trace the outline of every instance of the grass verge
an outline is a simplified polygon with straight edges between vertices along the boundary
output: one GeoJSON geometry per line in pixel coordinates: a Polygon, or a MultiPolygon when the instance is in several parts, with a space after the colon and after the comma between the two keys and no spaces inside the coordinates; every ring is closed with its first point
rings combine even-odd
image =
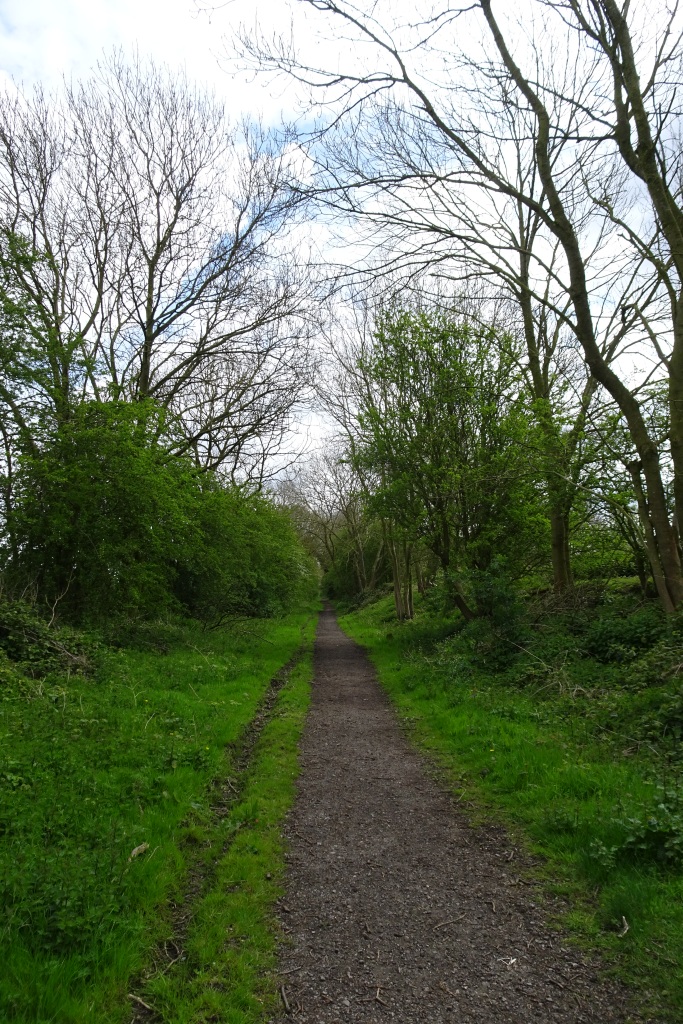
{"type": "Polygon", "coordinates": [[[543,858],[543,883],[563,900],[562,923],[578,941],[599,949],[612,970],[635,988],[648,1013],[661,1013],[668,1022],[683,1021],[683,877],[672,845],[683,841],[683,822],[672,794],[680,793],[680,766],[606,735],[586,709],[587,688],[579,688],[573,695],[559,688],[503,685],[494,672],[461,670],[464,663],[452,622],[435,621],[425,612],[410,623],[397,624],[389,599],[341,618],[341,627],[368,650],[379,677],[419,744],[444,767],[454,787],[476,807],[488,810],[526,839],[527,847],[543,858]]]}
{"type": "Polygon", "coordinates": [[[298,772],[298,743],[309,702],[312,671],[311,649],[295,664],[261,730],[240,791],[227,813],[212,811],[193,836],[203,846],[204,887],[193,899],[190,923],[180,922],[185,935],[182,954],[176,931],[169,934],[175,961],[169,969],[157,969],[146,979],[144,1000],[156,1010],[160,1020],[183,1024],[213,1020],[233,1024],[255,1024],[276,1001],[274,978],[277,929],[273,915],[273,904],[282,891],[281,884],[284,868],[280,824],[294,797],[294,781],[298,772]]]}
{"type": "MultiPolygon", "coordinates": [[[[0,1019],[31,1024],[131,1021],[130,978],[143,977],[153,952],[163,947],[173,929],[175,908],[183,899],[199,851],[223,862],[223,832],[234,834],[235,849],[246,842],[245,854],[264,843],[273,866],[278,862],[273,836],[250,831],[256,816],[240,803],[220,820],[221,837],[211,837],[212,810],[218,781],[232,774],[244,736],[268,690],[270,680],[312,634],[315,617],[311,608],[278,621],[264,621],[210,634],[189,626],[151,631],[137,647],[106,653],[94,678],[51,674],[38,681],[11,678],[0,694],[0,837],[1,932],[0,1019]]],[[[195,926],[188,930],[187,963],[213,968],[195,926]]],[[[291,782],[276,775],[270,782],[279,814],[284,806],[291,782]]],[[[262,912],[261,895],[234,889],[235,901],[255,898],[262,912]]],[[[288,743],[295,733],[294,716],[288,724],[288,743]]],[[[239,876],[224,880],[226,894],[239,876]]],[[[248,1003],[246,980],[239,998],[248,1003]]],[[[303,686],[304,664],[295,675],[303,686]]],[[[266,728],[277,729],[279,714],[266,728]]],[[[282,762],[285,776],[292,764],[282,762]]]]}

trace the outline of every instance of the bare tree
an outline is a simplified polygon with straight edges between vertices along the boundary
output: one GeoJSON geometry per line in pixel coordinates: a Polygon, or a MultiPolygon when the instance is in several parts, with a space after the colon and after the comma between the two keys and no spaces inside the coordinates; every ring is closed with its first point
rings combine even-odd
{"type": "Polygon", "coordinates": [[[366,493],[362,479],[352,466],[348,438],[341,435],[329,440],[324,451],[316,455],[281,482],[279,492],[282,499],[294,512],[300,534],[305,538],[309,549],[324,571],[337,566],[342,558],[351,562],[358,595],[373,591],[383,567],[386,552],[383,540],[371,545],[373,528],[372,521],[366,514],[365,505],[366,493]],[[372,546],[371,558],[367,559],[372,546]]]}
{"type": "Polygon", "coordinates": [[[7,240],[4,261],[24,308],[25,362],[34,359],[31,382],[20,367],[11,388],[16,409],[2,392],[9,415],[31,420],[38,405],[58,422],[68,419],[74,404],[84,399],[155,400],[177,417],[181,448],[192,451],[200,466],[216,468],[226,461],[234,475],[244,454],[250,466],[288,440],[288,420],[307,392],[315,366],[308,343],[315,326],[312,279],[297,230],[296,174],[286,147],[255,125],[230,125],[221,102],[190,85],[183,76],[137,58],[130,64],[117,52],[101,63],[91,80],[71,86],[60,95],[7,93],[0,97],[0,224],[7,240]]]}

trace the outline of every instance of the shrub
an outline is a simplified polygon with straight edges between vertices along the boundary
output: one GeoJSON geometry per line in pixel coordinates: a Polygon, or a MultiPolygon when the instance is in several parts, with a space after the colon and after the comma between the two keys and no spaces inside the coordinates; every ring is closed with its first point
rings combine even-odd
{"type": "Polygon", "coordinates": [[[660,866],[673,868],[683,864],[683,794],[681,790],[659,786],[657,804],[651,808],[643,808],[641,813],[627,817],[619,816],[611,818],[609,824],[622,833],[621,841],[609,846],[598,840],[591,844],[591,858],[607,868],[618,862],[628,861],[653,863],[660,866]]]}
{"type": "Polygon", "coordinates": [[[95,639],[67,627],[55,628],[39,615],[35,608],[22,601],[11,602],[0,598],[0,679],[7,680],[23,675],[33,678],[41,678],[51,673],[72,673],[87,674],[93,670],[100,647],[95,639]]]}
{"type": "Polygon", "coordinates": [[[653,647],[666,632],[666,622],[662,611],[653,605],[639,609],[626,616],[606,615],[592,619],[582,641],[582,647],[587,654],[600,662],[623,661],[633,660],[638,653],[653,647]]]}
{"type": "Polygon", "coordinates": [[[121,616],[155,619],[184,611],[211,621],[227,614],[272,615],[287,609],[314,577],[311,564],[304,554],[287,514],[265,498],[223,484],[212,474],[201,474],[187,459],[173,455],[159,442],[167,430],[163,412],[152,403],[92,402],[79,406],[72,420],[49,433],[42,452],[24,457],[18,474],[16,500],[9,527],[13,537],[13,554],[6,561],[7,577],[17,588],[32,584],[41,603],[57,604],[60,616],[77,623],[98,623],[121,616]]]}

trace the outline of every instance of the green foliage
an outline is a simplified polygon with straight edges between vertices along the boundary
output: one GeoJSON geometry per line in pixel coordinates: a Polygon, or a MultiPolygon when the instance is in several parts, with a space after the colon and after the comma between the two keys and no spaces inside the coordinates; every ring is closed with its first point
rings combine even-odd
{"type": "Polygon", "coordinates": [[[163,412],[152,403],[82,403],[69,421],[49,431],[41,452],[24,455],[17,480],[14,506],[9,526],[15,549],[6,551],[7,577],[23,587],[31,584],[39,597],[76,622],[100,622],[110,616],[155,616],[184,609],[209,620],[227,614],[270,615],[290,607],[312,575],[287,515],[264,498],[221,486],[214,476],[199,474],[187,460],[170,454],[160,440],[167,430],[163,412]]]}
{"type": "MultiPolygon", "coordinates": [[[[534,431],[526,404],[514,340],[442,313],[416,313],[400,309],[387,311],[379,318],[373,344],[359,366],[366,384],[359,415],[360,435],[355,448],[356,465],[374,480],[369,505],[371,512],[396,524],[411,541],[422,538],[440,560],[444,572],[461,582],[463,572],[504,574],[514,576],[534,563],[540,540],[548,531],[527,454],[534,431]]],[[[490,603],[483,577],[477,589],[484,603],[490,603]]]]}
{"type": "Polygon", "coordinates": [[[73,673],[90,674],[94,669],[100,649],[97,639],[65,626],[54,627],[36,612],[35,607],[21,601],[9,601],[0,596],[0,650],[18,673],[33,678],[39,678],[56,673],[73,673]]]}
{"type": "Polygon", "coordinates": [[[191,515],[199,489],[189,466],[182,460],[170,458],[156,440],[163,427],[160,413],[152,404],[85,403],[79,406],[71,420],[50,431],[41,452],[24,456],[17,481],[15,506],[10,526],[19,550],[17,563],[10,563],[10,575],[35,582],[38,593],[51,603],[59,597],[73,619],[84,621],[102,618],[112,613],[156,615],[171,604],[171,592],[177,564],[188,558],[195,530],[191,515]]]}
{"type": "Polygon", "coordinates": [[[625,661],[632,660],[638,653],[649,649],[666,634],[667,624],[664,615],[659,607],[654,605],[647,605],[628,614],[592,617],[581,639],[581,646],[589,656],[601,662],[625,661]]]}
{"type": "Polygon", "coordinates": [[[589,850],[590,854],[603,868],[612,869],[619,861],[632,861],[638,863],[654,863],[669,868],[677,868],[683,865],[683,788],[672,789],[659,785],[655,807],[641,808],[638,813],[627,816],[614,816],[609,818],[609,825],[621,832],[620,841],[607,847],[600,839],[592,840],[589,850]]]}
{"type": "Polygon", "coordinates": [[[304,552],[287,513],[262,496],[206,484],[197,505],[194,523],[201,542],[179,569],[176,591],[183,605],[194,615],[208,622],[216,621],[227,615],[267,616],[281,613],[303,600],[311,599],[318,588],[312,560],[304,552]]]}
{"type": "Polygon", "coordinates": [[[572,569],[576,580],[604,580],[635,575],[634,552],[617,530],[609,523],[592,521],[577,523],[572,534],[572,569]]]}

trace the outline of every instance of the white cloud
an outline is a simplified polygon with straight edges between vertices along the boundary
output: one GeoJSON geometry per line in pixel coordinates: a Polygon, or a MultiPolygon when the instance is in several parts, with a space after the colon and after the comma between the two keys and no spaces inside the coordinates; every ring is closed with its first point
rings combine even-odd
{"type": "Polygon", "coordinates": [[[293,95],[284,82],[269,86],[266,80],[232,76],[219,61],[225,42],[241,23],[252,24],[256,13],[263,24],[272,27],[289,24],[287,6],[277,0],[260,0],[256,5],[248,0],[233,0],[211,13],[199,11],[192,0],[0,0],[0,75],[5,81],[13,79],[29,88],[38,82],[50,87],[58,86],[62,78],[85,77],[103,52],[117,46],[129,51],[137,47],[141,55],[151,54],[157,61],[185,67],[190,78],[213,87],[227,102],[233,115],[245,113],[261,114],[270,122],[278,121],[283,107],[292,109],[293,95]]]}

